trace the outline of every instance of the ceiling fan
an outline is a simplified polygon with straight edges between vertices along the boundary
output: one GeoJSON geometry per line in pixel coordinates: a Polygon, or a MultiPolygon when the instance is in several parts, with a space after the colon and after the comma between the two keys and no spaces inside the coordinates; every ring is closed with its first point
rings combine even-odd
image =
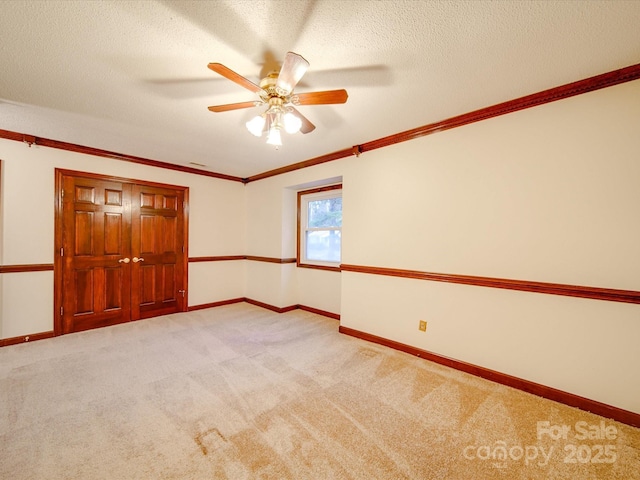
{"type": "Polygon", "coordinates": [[[297,106],[310,105],[339,104],[347,102],[348,95],[345,89],[294,94],[293,90],[309,67],[308,61],[296,53],[288,52],[279,72],[272,72],[262,79],[259,86],[220,63],[209,63],[208,68],[243,87],[259,95],[259,100],[207,107],[211,112],[222,112],[259,106],[266,106],[267,110],[246,123],[247,129],[256,136],[260,137],[263,133],[267,133],[267,143],[277,146],[282,145],[280,132],[284,129],[288,133],[296,133],[300,131],[304,134],[313,131],[316,127],[296,109],[297,106]]]}

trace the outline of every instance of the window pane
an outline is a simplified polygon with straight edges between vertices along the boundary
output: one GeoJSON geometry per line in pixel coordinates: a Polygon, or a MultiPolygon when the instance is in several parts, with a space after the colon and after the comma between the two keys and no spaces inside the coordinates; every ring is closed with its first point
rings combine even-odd
{"type": "Polygon", "coordinates": [[[309,260],[335,262],[340,262],[341,256],[341,232],[338,230],[329,230],[325,231],[318,231],[306,232],[306,258],[309,260]]]}
{"type": "Polygon", "coordinates": [[[312,228],[323,227],[342,227],[342,197],[333,198],[309,201],[308,204],[308,227],[312,228]]]}

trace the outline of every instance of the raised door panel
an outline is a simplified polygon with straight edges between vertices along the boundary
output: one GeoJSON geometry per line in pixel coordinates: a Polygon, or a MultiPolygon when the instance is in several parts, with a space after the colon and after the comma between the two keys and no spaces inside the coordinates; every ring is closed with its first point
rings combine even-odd
{"type": "Polygon", "coordinates": [[[126,305],[123,299],[129,296],[129,292],[123,291],[122,285],[127,283],[123,277],[123,267],[117,266],[119,267],[108,267],[104,269],[105,282],[104,297],[104,305],[105,311],[111,311],[119,309],[124,309],[126,305]]]}
{"type": "Polygon", "coordinates": [[[92,256],[94,253],[94,237],[93,237],[95,229],[94,220],[94,212],[88,211],[80,211],[76,210],[74,213],[75,226],[74,224],[74,239],[75,241],[74,256],[92,256]]]}
{"type": "Polygon", "coordinates": [[[140,265],[139,269],[140,285],[139,292],[140,296],[139,301],[140,306],[154,305],[156,301],[156,265],[140,265]]]}
{"type": "Polygon", "coordinates": [[[105,255],[123,255],[125,247],[123,244],[123,240],[122,236],[123,232],[123,214],[120,212],[106,212],[104,215],[104,242],[103,240],[104,249],[102,253],[105,255]]]}
{"type": "Polygon", "coordinates": [[[74,272],[74,279],[73,284],[76,293],[75,298],[75,304],[72,312],[74,316],[88,314],[92,314],[95,312],[94,303],[94,271],[93,267],[88,269],[76,269],[74,272]]]}
{"type": "Polygon", "coordinates": [[[176,269],[175,264],[164,264],[162,272],[162,279],[161,298],[163,302],[172,302],[177,300],[176,295],[177,291],[176,284],[176,269]]]}

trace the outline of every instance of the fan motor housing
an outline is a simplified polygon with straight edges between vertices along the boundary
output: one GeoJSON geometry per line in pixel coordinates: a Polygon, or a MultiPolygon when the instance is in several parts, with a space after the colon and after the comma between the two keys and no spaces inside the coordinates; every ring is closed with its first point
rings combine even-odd
{"type": "Polygon", "coordinates": [[[278,72],[271,72],[265,77],[260,81],[260,86],[267,94],[269,98],[278,97],[282,98],[282,96],[277,93],[276,89],[276,85],[278,78],[278,72]]]}

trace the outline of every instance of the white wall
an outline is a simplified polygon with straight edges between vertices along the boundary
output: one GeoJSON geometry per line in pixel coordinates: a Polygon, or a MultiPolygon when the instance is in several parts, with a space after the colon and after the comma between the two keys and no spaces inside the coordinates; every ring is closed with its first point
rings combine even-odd
{"type": "MultiPolygon", "coordinates": [[[[344,161],[329,163],[250,183],[246,186],[247,224],[247,255],[277,258],[296,258],[297,211],[297,192],[322,184],[339,182],[341,173],[344,169],[344,161]]],[[[279,307],[286,307],[299,304],[338,314],[340,313],[340,298],[341,286],[339,273],[301,268],[296,268],[294,264],[279,264],[248,261],[247,266],[247,278],[246,297],[279,307]]]]}
{"type": "MultiPolygon", "coordinates": [[[[281,200],[290,188],[335,176],[343,176],[343,263],[350,264],[632,290],[640,290],[640,162],[636,153],[640,151],[640,80],[458,128],[341,160],[247,184],[247,228],[249,254],[270,256],[289,255],[280,248],[289,243],[286,224],[295,221],[295,212],[281,200]]],[[[635,344],[640,336],[640,306],[620,303],[345,272],[337,274],[297,268],[297,302],[341,314],[342,325],[640,413],[640,351],[635,344]],[[417,331],[420,319],[429,321],[427,333],[417,331]]],[[[248,295],[281,306],[280,266],[248,268],[248,295]]]]}
{"type": "Polygon", "coordinates": [[[462,127],[367,153],[356,175],[347,177],[343,200],[349,205],[344,214],[344,249],[350,263],[443,272],[638,290],[640,286],[640,231],[635,210],[640,203],[640,164],[638,160],[640,104],[640,82],[636,81],[462,127]]]}
{"type": "Polygon", "coordinates": [[[331,313],[340,314],[341,310],[341,286],[342,274],[339,272],[333,272],[308,268],[298,268],[297,273],[298,303],[302,305],[311,307],[331,313]]]}
{"type": "MultiPolygon", "coordinates": [[[[0,159],[2,163],[2,184],[0,190],[0,220],[2,236],[0,258],[3,265],[54,263],[54,209],[55,167],[189,187],[190,202],[189,221],[189,256],[241,255],[245,249],[245,197],[243,184],[212,178],[37,146],[30,147],[18,142],[0,139],[0,159]]],[[[0,294],[0,338],[7,338],[53,330],[53,273],[49,272],[3,273],[0,294]]],[[[244,261],[189,264],[189,306],[244,296],[244,261]]]]}
{"type": "MultiPolygon", "coordinates": [[[[633,290],[640,290],[640,162],[637,155],[640,150],[640,82],[636,81],[474,124],[371,152],[355,176],[345,172],[343,246],[343,263],[633,290]]],[[[636,344],[640,334],[640,306],[618,303],[343,272],[342,277],[342,325],[577,394],[640,413],[640,350],[636,344]],[[420,318],[429,322],[426,334],[417,331],[420,318]]]]}
{"type": "Polygon", "coordinates": [[[52,331],[54,310],[53,306],[54,286],[54,278],[52,270],[43,272],[31,272],[2,274],[2,279],[0,296],[1,306],[0,313],[2,338],[9,338],[36,333],[52,331]]]}

